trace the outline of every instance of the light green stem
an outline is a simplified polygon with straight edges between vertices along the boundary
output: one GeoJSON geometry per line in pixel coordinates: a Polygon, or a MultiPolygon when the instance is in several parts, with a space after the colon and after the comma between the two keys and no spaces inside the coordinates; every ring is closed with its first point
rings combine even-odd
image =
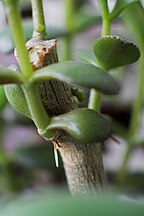
{"type": "Polygon", "coordinates": [[[108,4],[107,0],[98,0],[99,5],[102,17],[103,20],[108,20],[109,18],[109,13],[108,4]]]}
{"type": "Polygon", "coordinates": [[[64,0],[65,2],[65,26],[68,32],[68,34],[64,39],[64,45],[63,50],[64,56],[64,60],[68,60],[72,59],[72,39],[73,33],[75,26],[74,20],[75,10],[74,1],[72,0],[64,0]]]}
{"type": "Polygon", "coordinates": [[[30,83],[25,83],[22,87],[29,107],[32,118],[34,121],[38,129],[43,130],[45,130],[49,123],[50,119],[47,114],[41,101],[39,93],[38,85],[35,82],[34,84],[30,83]]]}
{"type": "Polygon", "coordinates": [[[4,0],[7,16],[9,24],[12,34],[15,45],[18,53],[20,65],[22,73],[27,80],[30,76],[31,76],[33,72],[32,71],[32,67],[30,63],[28,53],[25,46],[25,38],[24,36],[22,27],[21,22],[21,18],[19,10],[19,1],[17,0],[4,0]]]}
{"type": "Polygon", "coordinates": [[[131,117],[129,129],[128,136],[128,146],[127,151],[126,151],[120,168],[117,175],[117,180],[118,182],[122,182],[125,179],[127,166],[128,160],[133,150],[133,139],[136,134],[139,127],[140,118],[143,104],[143,93],[144,75],[144,55],[144,50],[141,50],[141,56],[139,64],[139,70],[138,79],[137,84],[138,82],[137,90],[137,94],[135,99],[133,108],[131,117]]]}
{"type": "Polygon", "coordinates": [[[144,92],[143,94],[144,77],[144,52],[142,49],[141,53],[141,57],[139,63],[139,70],[138,79],[137,84],[138,82],[137,90],[136,99],[135,99],[133,108],[130,122],[129,133],[129,139],[132,139],[135,135],[137,132],[139,125],[140,119],[143,103],[143,96],[144,92]]]}
{"type": "Polygon", "coordinates": [[[133,149],[129,146],[128,146],[123,158],[122,163],[120,167],[116,176],[116,181],[121,184],[125,180],[127,169],[128,162],[133,149]]]}
{"type": "Polygon", "coordinates": [[[38,38],[44,39],[46,38],[46,34],[45,23],[43,9],[42,0],[31,0],[32,6],[32,13],[33,17],[34,27],[33,37],[38,38]]]}
{"type": "MultiPolygon", "coordinates": [[[[110,34],[111,20],[110,22],[109,15],[108,6],[107,1],[103,0],[100,0],[98,1],[99,3],[102,15],[102,36],[105,36],[110,34]]],[[[88,106],[89,108],[94,110],[96,111],[100,111],[101,105],[101,93],[98,92],[94,89],[93,88],[90,92],[90,94],[88,106]]]]}

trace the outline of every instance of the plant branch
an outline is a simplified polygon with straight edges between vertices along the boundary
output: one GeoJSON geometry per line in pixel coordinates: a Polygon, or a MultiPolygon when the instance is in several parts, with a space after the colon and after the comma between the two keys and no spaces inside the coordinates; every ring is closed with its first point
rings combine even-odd
{"type": "Polygon", "coordinates": [[[65,0],[65,26],[68,32],[69,32],[67,36],[64,39],[64,60],[68,60],[72,59],[72,50],[71,52],[72,46],[72,39],[73,31],[75,27],[74,22],[74,16],[75,10],[74,1],[72,0],[65,0]]]}
{"type": "MultiPolygon", "coordinates": [[[[109,14],[108,5],[107,1],[103,0],[102,0],[97,1],[99,2],[100,9],[102,14],[102,36],[105,36],[110,34],[111,22],[109,18],[109,14]]],[[[93,88],[90,92],[90,94],[88,106],[89,108],[97,111],[100,111],[101,103],[101,93],[98,92],[94,89],[93,88]]]]}
{"type": "Polygon", "coordinates": [[[21,22],[21,18],[19,8],[19,1],[17,0],[16,1],[10,0],[4,0],[7,16],[9,24],[12,34],[13,38],[17,51],[19,58],[20,65],[22,72],[22,73],[27,80],[30,76],[31,76],[33,72],[32,71],[32,67],[30,63],[28,53],[25,46],[25,38],[24,36],[22,27],[21,22]]]}
{"type": "Polygon", "coordinates": [[[32,11],[33,19],[34,27],[33,38],[38,38],[45,39],[46,37],[46,31],[45,24],[44,15],[43,11],[42,0],[31,0],[32,7],[32,11]]]}
{"type": "Polygon", "coordinates": [[[27,101],[28,105],[32,118],[34,121],[38,129],[39,130],[44,131],[47,127],[49,123],[50,119],[47,114],[41,101],[39,93],[38,86],[35,82],[34,84],[25,83],[22,87],[27,101]]]}
{"type": "Polygon", "coordinates": [[[137,132],[139,125],[140,118],[143,104],[143,99],[142,101],[143,96],[143,92],[144,76],[144,63],[143,58],[144,60],[144,51],[141,51],[141,56],[139,64],[139,68],[138,81],[137,92],[136,99],[135,99],[133,108],[130,122],[129,131],[129,139],[132,139],[135,135],[137,132]]]}

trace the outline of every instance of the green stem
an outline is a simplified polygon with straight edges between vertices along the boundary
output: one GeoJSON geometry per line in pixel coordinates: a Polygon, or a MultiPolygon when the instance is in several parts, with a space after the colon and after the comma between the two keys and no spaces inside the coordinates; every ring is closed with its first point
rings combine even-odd
{"type": "Polygon", "coordinates": [[[117,180],[118,182],[122,182],[122,180],[124,180],[126,175],[126,171],[128,160],[133,150],[133,146],[135,142],[135,139],[133,143],[134,136],[136,135],[136,134],[139,127],[140,118],[143,104],[143,91],[144,75],[143,70],[144,72],[144,60],[143,62],[144,56],[144,50],[141,50],[141,56],[139,64],[139,71],[138,78],[137,95],[135,100],[131,117],[129,129],[128,136],[128,148],[126,152],[121,166],[119,171],[117,175],[117,180]]]}
{"type": "Polygon", "coordinates": [[[144,77],[144,51],[141,51],[141,56],[139,64],[139,68],[138,81],[137,92],[136,99],[135,99],[133,108],[131,118],[129,129],[129,139],[131,140],[135,135],[137,132],[139,125],[140,118],[143,104],[143,93],[144,77]]]}
{"type": "Polygon", "coordinates": [[[43,11],[42,0],[31,0],[32,8],[32,12],[34,25],[34,29],[33,36],[34,38],[38,38],[45,39],[46,37],[46,31],[45,24],[44,15],[43,11]]]}
{"type": "Polygon", "coordinates": [[[108,20],[109,18],[109,13],[108,4],[107,0],[98,0],[99,5],[102,17],[103,20],[108,20]]]}
{"type": "Polygon", "coordinates": [[[4,0],[6,11],[10,28],[12,33],[14,42],[18,53],[18,56],[20,64],[21,69],[24,76],[27,79],[31,76],[33,72],[32,71],[32,67],[30,63],[28,53],[25,46],[25,40],[21,23],[21,18],[19,8],[19,1],[17,0],[4,0]]]}
{"type": "Polygon", "coordinates": [[[132,152],[132,149],[129,145],[128,147],[123,158],[122,163],[116,177],[116,181],[119,183],[123,183],[123,182],[125,179],[126,174],[127,170],[127,166],[128,164],[129,158],[132,152]]]}
{"type": "Polygon", "coordinates": [[[74,1],[72,0],[65,0],[65,26],[68,32],[68,34],[64,39],[64,45],[63,49],[64,53],[64,60],[68,60],[72,59],[72,44],[73,32],[75,27],[74,18],[75,12],[75,8],[74,1]]]}
{"type": "Polygon", "coordinates": [[[0,169],[2,170],[4,182],[3,182],[6,189],[8,189],[8,193],[9,191],[10,193],[15,191],[15,182],[12,175],[10,170],[9,169],[9,164],[11,163],[11,159],[5,149],[3,141],[3,135],[5,130],[5,126],[4,128],[2,123],[2,126],[0,128],[0,135],[1,139],[0,150],[0,169]]]}
{"type": "Polygon", "coordinates": [[[38,129],[43,130],[48,126],[50,119],[47,114],[41,101],[39,93],[38,85],[36,83],[32,84],[26,83],[22,86],[23,88],[23,89],[28,105],[32,118],[36,125],[38,129]]]}
{"type": "MultiPolygon", "coordinates": [[[[99,3],[102,15],[102,36],[105,36],[110,34],[111,22],[109,18],[109,14],[107,1],[103,0],[100,0],[98,1],[99,3]]],[[[90,92],[90,94],[88,106],[89,108],[97,111],[100,111],[101,105],[101,93],[98,92],[94,89],[93,88],[90,92]]]]}
{"type": "Polygon", "coordinates": [[[100,111],[101,105],[101,94],[94,89],[91,89],[90,94],[88,106],[88,108],[92,109],[96,111],[100,111]]]}
{"type": "Polygon", "coordinates": [[[37,83],[29,83],[27,82],[22,86],[25,97],[27,101],[30,112],[33,120],[38,130],[39,134],[45,138],[46,139],[50,139],[54,137],[54,132],[50,132],[45,129],[48,127],[50,120],[50,119],[47,113],[46,112],[44,107],[42,103],[40,98],[39,89],[37,83]]]}

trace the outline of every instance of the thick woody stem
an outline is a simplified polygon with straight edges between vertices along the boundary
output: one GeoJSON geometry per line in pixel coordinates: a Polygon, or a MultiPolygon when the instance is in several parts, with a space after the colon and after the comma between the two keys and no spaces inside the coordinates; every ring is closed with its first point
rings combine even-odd
{"type": "MultiPolygon", "coordinates": [[[[69,188],[72,194],[89,194],[97,192],[102,189],[105,181],[105,174],[103,166],[102,156],[101,145],[100,143],[92,144],[84,144],[77,141],[66,133],[60,130],[59,134],[55,140],[53,140],[54,145],[57,145],[63,161],[67,180],[68,182],[69,188]]],[[[70,111],[77,108],[77,104],[76,103],[73,95],[70,86],[60,81],[54,80],[55,81],[50,81],[39,83],[39,87],[40,91],[41,99],[45,108],[45,109],[49,116],[54,116],[69,112],[70,111]]],[[[28,49],[32,65],[34,70],[45,66],[54,63],[58,62],[58,59],[56,49],[56,40],[47,41],[31,39],[27,44],[27,49],[28,49]]]]}

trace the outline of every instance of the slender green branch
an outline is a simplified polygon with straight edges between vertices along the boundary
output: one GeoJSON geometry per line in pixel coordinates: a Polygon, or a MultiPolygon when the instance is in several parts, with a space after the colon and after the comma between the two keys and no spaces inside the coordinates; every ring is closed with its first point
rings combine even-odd
{"type": "Polygon", "coordinates": [[[91,109],[95,110],[96,111],[100,111],[101,103],[101,94],[94,89],[91,89],[89,99],[88,107],[91,109]]]}
{"type": "Polygon", "coordinates": [[[139,63],[139,70],[138,79],[137,84],[138,82],[137,91],[136,99],[135,99],[132,113],[131,118],[129,129],[129,139],[133,139],[132,138],[137,132],[139,125],[140,118],[143,104],[143,93],[144,77],[144,51],[141,51],[141,57],[139,63]]]}
{"type": "Polygon", "coordinates": [[[102,17],[103,20],[108,20],[109,18],[109,13],[108,4],[107,0],[98,0],[99,5],[102,17]]]}
{"type": "Polygon", "coordinates": [[[42,0],[31,0],[32,8],[32,13],[33,17],[34,27],[33,37],[38,38],[45,39],[46,35],[46,31],[45,24],[44,15],[43,11],[42,0]]]}
{"type": "Polygon", "coordinates": [[[7,16],[9,24],[12,34],[15,45],[18,53],[20,65],[22,72],[25,78],[29,78],[32,74],[32,67],[30,63],[28,53],[25,46],[25,40],[22,28],[21,22],[21,18],[19,8],[19,1],[17,0],[4,0],[7,16]]]}
{"type": "MultiPolygon", "coordinates": [[[[105,36],[110,34],[111,22],[109,19],[109,14],[108,5],[106,0],[100,0],[98,1],[99,3],[102,15],[102,36],[105,36]]],[[[94,89],[93,88],[90,92],[90,94],[88,106],[89,108],[97,111],[100,111],[101,103],[101,94],[94,89]]]]}
{"type": "Polygon", "coordinates": [[[111,22],[109,19],[107,20],[103,20],[102,23],[102,36],[105,36],[110,34],[111,22]]]}
{"type": "Polygon", "coordinates": [[[75,27],[74,18],[75,12],[75,8],[74,1],[72,0],[65,0],[65,26],[66,28],[69,33],[64,39],[64,45],[63,49],[64,55],[64,60],[68,60],[72,59],[72,40],[73,32],[75,27]]]}
{"type": "Polygon", "coordinates": [[[116,177],[116,181],[119,183],[123,183],[123,182],[125,179],[126,174],[127,170],[127,167],[130,156],[132,154],[132,150],[134,150],[129,146],[128,146],[123,158],[122,163],[116,177]]]}
{"type": "Polygon", "coordinates": [[[34,84],[25,83],[22,87],[23,87],[23,89],[28,105],[32,118],[34,121],[38,129],[43,130],[48,126],[50,119],[47,114],[41,101],[40,98],[38,87],[38,85],[36,83],[34,84]]]}
{"type": "Polygon", "coordinates": [[[137,94],[135,100],[131,117],[129,129],[128,136],[128,147],[127,151],[126,151],[123,159],[122,164],[119,170],[116,178],[118,182],[122,182],[124,179],[126,175],[126,170],[129,157],[130,159],[131,154],[133,151],[133,147],[134,147],[136,142],[135,138],[137,131],[139,127],[140,118],[143,104],[143,91],[144,75],[143,70],[144,72],[144,60],[143,62],[144,56],[144,50],[141,50],[141,57],[139,63],[139,70],[138,79],[137,84],[138,82],[137,90],[137,94]]]}

